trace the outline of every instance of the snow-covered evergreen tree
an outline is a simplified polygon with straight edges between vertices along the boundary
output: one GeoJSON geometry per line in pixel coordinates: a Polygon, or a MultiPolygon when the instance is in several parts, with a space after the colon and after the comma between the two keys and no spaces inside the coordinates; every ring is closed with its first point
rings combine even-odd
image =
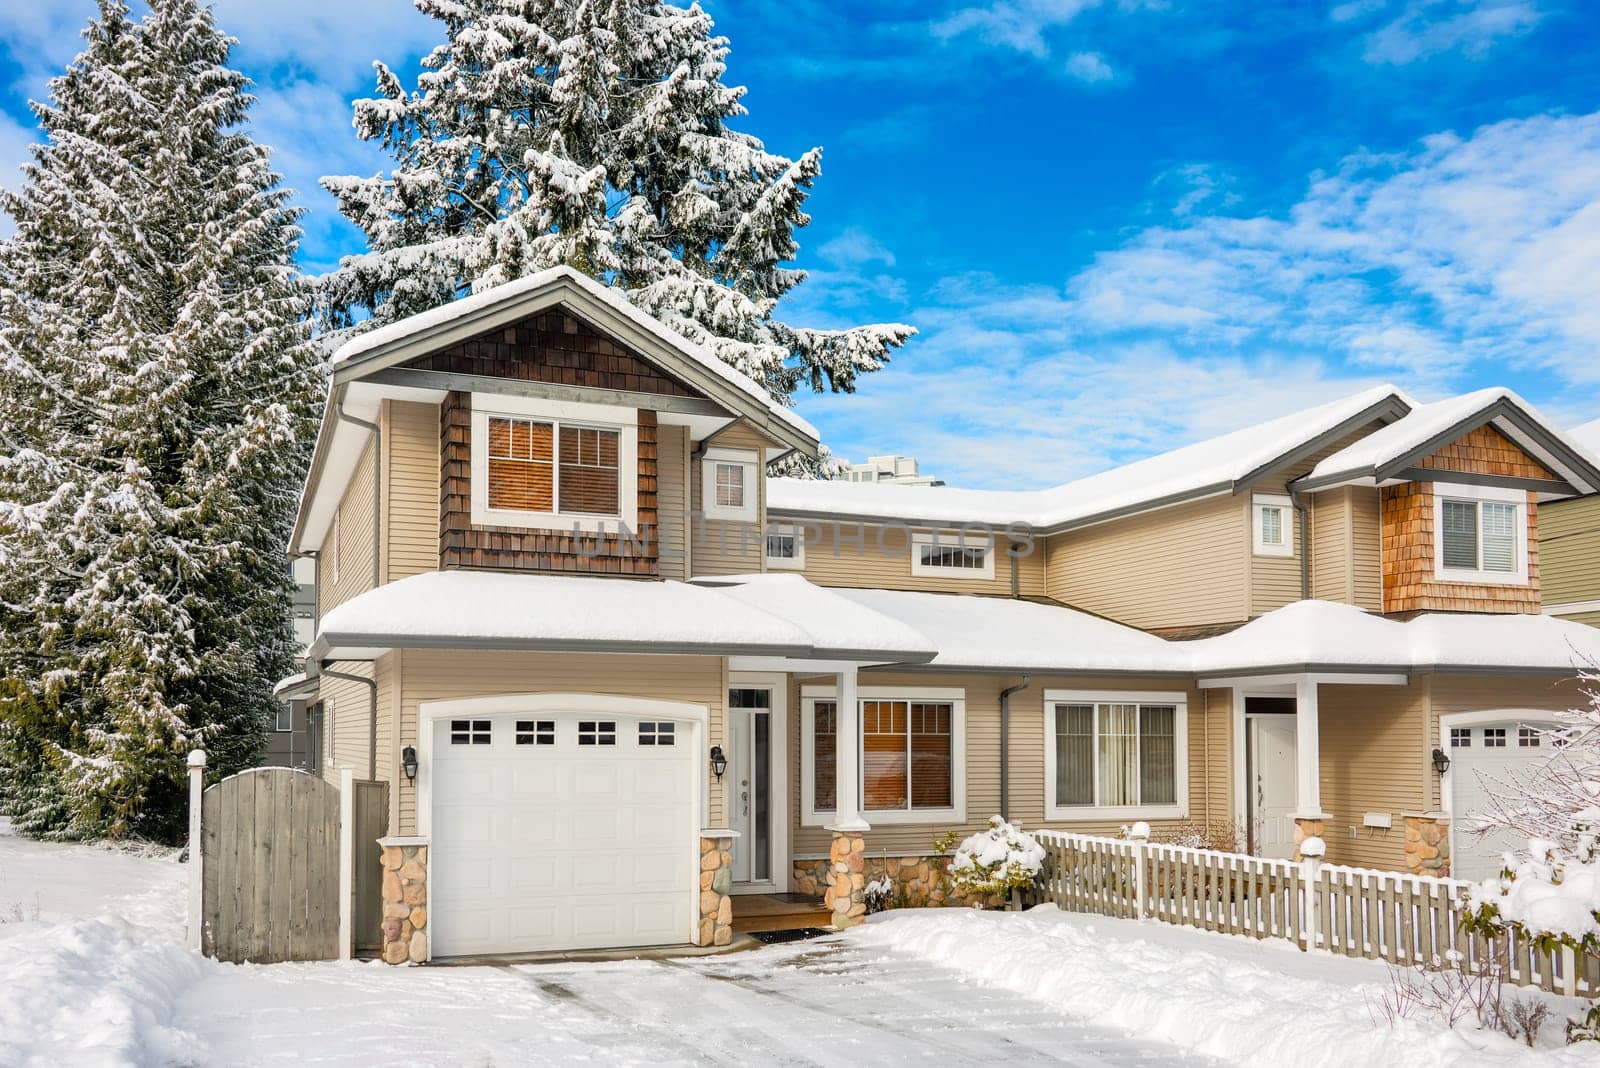
{"type": "Polygon", "coordinates": [[[135,22],[122,0],[101,0],[83,51],[34,108],[48,141],[34,147],[21,190],[0,200],[17,229],[0,250],[0,804],[25,832],[51,837],[136,834],[171,838],[182,824],[186,750],[204,745],[221,775],[253,762],[272,711],[270,685],[293,668],[292,587],[283,551],[322,385],[319,362],[309,336],[307,293],[293,266],[297,214],[262,148],[242,130],[251,102],[245,77],[226,67],[231,44],[196,0],[153,0],[149,15],[135,22]]]}
{"type": "Polygon", "coordinates": [[[745,113],[742,88],[722,84],[728,44],[698,5],[683,8],[650,0],[415,0],[417,8],[443,23],[446,40],[424,59],[417,89],[409,93],[389,67],[376,63],[378,97],[356,103],[355,124],[359,137],[380,142],[397,162],[388,178],[329,177],[322,181],[368,238],[369,252],[348,258],[322,283],[329,325],[344,330],[387,322],[556,264],[568,264],[623,290],[633,302],[759,381],[786,402],[798,388],[850,390],[858,374],[878,369],[913,330],[897,323],[828,330],[792,326],[774,317],[776,304],[805,274],[784,266],[799,250],[793,233],[810,221],[803,204],[820,171],[820,149],[793,160],[768,152],[759,140],[731,129],[729,121],[745,113]],[[367,309],[372,318],[357,324],[356,309],[367,309]]]}

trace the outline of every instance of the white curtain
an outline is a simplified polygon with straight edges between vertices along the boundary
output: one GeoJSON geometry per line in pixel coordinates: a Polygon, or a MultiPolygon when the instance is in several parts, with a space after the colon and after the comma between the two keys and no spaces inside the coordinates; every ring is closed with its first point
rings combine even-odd
{"type": "Polygon", "coordinates": [[[1099,791],[1098,804],[1108,806],[1137,804],[1138,749],[1137,742],[1138,706],[1133,704],[1104,704],[1099,706],[1099,791]]]}

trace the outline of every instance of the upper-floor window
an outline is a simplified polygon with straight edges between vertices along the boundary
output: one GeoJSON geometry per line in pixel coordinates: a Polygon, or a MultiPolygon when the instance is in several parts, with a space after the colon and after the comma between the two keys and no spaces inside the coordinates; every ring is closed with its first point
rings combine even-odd
{"type": "Polygon", "coordinates": [[[1444,581],[1508,584],[1523,584],[1528,580],[1525,508],[1527,499],[1524,491],[1495,487],[1437,484],[1435,488],[1435,577],[1444,581]]]}
{"type": "Polygon", "coordinates": [[[794,570],[803,569],[805,565],[805,538],[799,526],[769,526],[765,539],[765,550],[766,562],[768,569],[783,569],[794,570]]]}
{"type": "Polygon", "coordinates": [[[632,410],[600,405],[474,394],[472,418],[472,513],[474,524],[585,530],[616,529],[619,523],[633,527],[637,516],[637,414],[632,410]]]}
{"type": "Polygon", "coordinates": [[[1255,494],[1252,501],[1253,551],[1256,555],[1289,557],[1294,554],[1293,535],[1293,506],[1289,497],[1281,495],[1255,494]]]}
{"type": "Polygon", "coordinates": [[[752,522],[757,519],[758,481],[759,461],[756,451],[715,448],[705,450],[702,473],[703,485],[703,510],[707,517],[752,522]]]}
{"type": "Polygon", "coordinates": [[[971,532],[953,532],[949,533],[918,533],[913,535],[911,547],[911,570],[913,575],[933,575],[961,579],[992,579],[994,575],[994,549],[992,537],[971,532]]]}

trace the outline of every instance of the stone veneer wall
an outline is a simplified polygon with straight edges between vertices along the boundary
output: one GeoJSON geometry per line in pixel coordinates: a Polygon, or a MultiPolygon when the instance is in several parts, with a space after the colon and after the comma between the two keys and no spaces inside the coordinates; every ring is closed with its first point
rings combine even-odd
{"type": "Polygon", "coordinates": [[[1446,878],[1452,875],[1448,816],[1443,812],[1403,813],[1405,828],[1405,858],[1408,872],[1417,875],[1446,878]]]}
{"type": "Polygon", "coordinates": [[[731,902],[732,838],[723,836],[702,836],[700,840],[700,902],[696,944],[704,946],[722,946],[730,944],[732,939],[732,906],[731,902]]]}
{"type": "Polygon", "coordinates": [[[421,963],[429,959],[427,900],[427,878],[428,846],[403,840],[392,844],[386,839],[380,843],[383,869],[382,958],[388,964],[421,963]]]}
{"type": "MultiPolygon", "coordinates": [[[[886,876],[894,886],[889,901],[890,907],[922,907],[965,906],[973,904],[972,897],[952,891],[947,875],[950,858],[938,856],[863,857],[861,874],[865,885],[886,876]]],[[[834,897],[829,858],[794,861],[792,888],[797,893],[822,897],[827,907],[832,909],[834,897]]],[[[995,904],[999,899],[985,900],[985,904],[995,904]]]]}

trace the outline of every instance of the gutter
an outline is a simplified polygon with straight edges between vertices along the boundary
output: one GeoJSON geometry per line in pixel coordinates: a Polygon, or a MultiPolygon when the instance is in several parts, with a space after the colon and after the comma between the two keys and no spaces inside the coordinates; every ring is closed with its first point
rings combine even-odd
{"type": "Polygon", "coordinates": [[[1002,690],[999,695],[1000,739],[1000,796],[999,807],[1002,820],[1008,820],[1009,782],[1008,770],[1009,756],[1009,703],[1011,695],[1029,687],[1031,675],[1023,674],[1019,683],[1002,690]]]}
{"type": "Polygon", "coordinates": [[[370,703],[369,726],[369,780],[376,780],[376,757],[377,743],[376,738],[378,707],[377,684],[376,679],[332,670],[324,667],[318,672],[321,676],[338,680],[363,684],[369,688],[370,703]]]}

